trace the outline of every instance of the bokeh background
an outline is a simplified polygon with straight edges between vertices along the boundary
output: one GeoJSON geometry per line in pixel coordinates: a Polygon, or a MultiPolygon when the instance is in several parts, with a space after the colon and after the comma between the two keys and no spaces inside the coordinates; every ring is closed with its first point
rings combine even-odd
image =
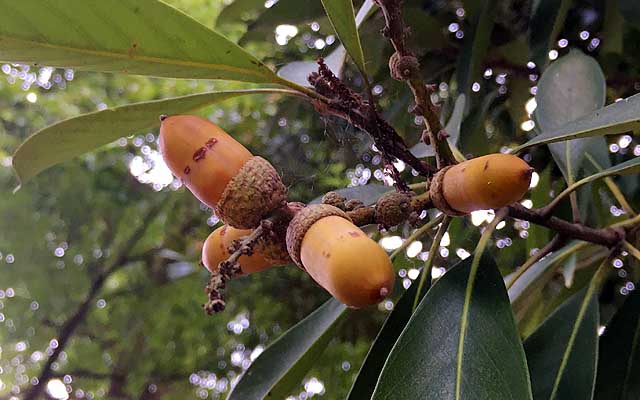
{"type": "MultiPolygon", "coordinates": [[[[223,397],[265,347],[329,297],[304,272],[290,265],[232,281],[226,311],[210,318],[201,310],[208,273],[198,265],[202,242],[219,223],[212,210],[199,203],[168,171],[157,151],[157,132],[123,132],[120,141],[51,169],[12,194],[17,183],[11,168],[11,154],[28,135],[58,120],[119,105],[215,90],[248,87],[239,83],[166,79],[79,72],[69,69],[2,64],[0,76],[0,399],[18,399],[31,384],[47,384],[47,395],[56,399],[218,399],[223,397]],[[38,382],[41,370],[55,356],[47,382],[38,382]]],[[[312,107],[296,98],[256,95],[230,99],[200,113],[221,126],[255,153],[269,159],[281,172],[293,199],[307,202],[334,188],[388,183],[378,152],[366,135],[338,120],[320,118],[312,107]]],[[[469,86],[467,116],[462,123],[460,147],[464,155],[480,155],[526,141],[535,129],[534,113],[538,72],[526,46],[531,1],[501,1],[480,77],[469,86]]],[[[262,0],[258,1],[170,0],[171,4],[236,41],[275,68],[331,55],[339,44],[318,0],[262,0]]],[[[556,42],[539,59],[549,63],[576,47],[598,60],[608,79],[607,103],[640,91],[639,33],[632,10],[624,16],[612,1],[574,1],[556,42]]],[[[347,393],[371,343],[399,293],[416,278],[429,243],[427,238],[410,243],[396,260],[398,288],[392,299],[354,314],[341,325],[338,333],[290,399],[341,398],[347,393]]],[[[405,0],[406,16],[412,28],[411,42],[420,57],[424,75],[439,86],[433,99],[441,103],[444,117],[451,113],[451,80],[464,44],[469,21],[480,1],[405,0]]],[[[375,13],[359,29],[376,96],[384,114],[411,146],[419,142],[421,121],[407,113],[413,98],[403,85],[388,78],[387,61],[392,49],[379,33],[384,20],[375,13]]],[[[492,249],[503,272],[508,273],[550,239],[550,232],[522,223],[501,223],[492,249]]],[[[454,222],[440,244],[432,277],[438,278],[454,263],[469,256],[483,225],[494,217],[490,210],[454,222]]],[[[520,321],[524,332],[573,291],[571,283],[591,264],[575,258],[531,300],[530,316],[520,321]]],[[[525,206],[542,206],[562,186],[561,175],[545,147],[524,156],[537,169],[525,206]]],[[[583,190],[594,200],[586,220],[602,222],[619,216],[624,212],[600,182],[583,190]]],[[[615,260],[619,278],[608,282],[604,303],[613,305],[635,288],[628,259],[621,257],[615,260]]],[[[625,135],[609,138],[603,156],[619,162],[640,155],[637,137],[625,135]]],[[[374,235],[389,253],[401,246],[413,229],[403,226],[374,235]]],[[[359,91],[364,83],[348,60],[342,67],[342,78],[359,91]]],[[[638,176],[620,178],[622,191],[637,202],[638,176]]],[[[399,162],[396,166],[411,183],[412,171],[399,162]]],[[[303,76],[311,64],[289,66],[303,76]]],[[[586,252],[586,259],[600,256],[586,252]]]]}

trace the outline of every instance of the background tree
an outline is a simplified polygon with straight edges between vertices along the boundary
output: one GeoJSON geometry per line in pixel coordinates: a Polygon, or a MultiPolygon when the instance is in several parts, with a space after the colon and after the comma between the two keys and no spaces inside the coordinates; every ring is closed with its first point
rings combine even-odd
{"type": "MultiPolygon", "coordinates": [[[[0,179],[6,194],[0,198],[0,396],[36,398],[49,382],[62,382],[75,398],[156,398],[221,397],[237,386],[230,398],[262,397],[267,391],[302,398],[316,394],[331,398],[420,398],[436,387],[447,398],[468,398],[468,384],[481,399],[530,390],[517,371],[529,371],[534,398],[590,398],[593,387],[597,398],[635,398],[635,356],[636,308],[638,179],[637,172],[640,148],[634,136],[639,103],[635,97],[604,107],[637,92],[637,8],[631,1],[445,2],[405,0],[398,16],[398,1],[354,2],[361,28],[355,37],[349,1],[267,2],[237,0],[230,4],[192,0],[168,2],[238,43],[288,81],[248,64],[239,51],[220,62],[214,49],[230,46],[223,38],[207,36],[207,41],[192,40],[203,28],[156,1],[126,2],[97,17],[98,4],[78,1],[62,5],[0,0],[0,58],[6,82],[0,84],[0,179]],[[392,184],[391,171],[417,191],[436,164],[435,152],[421,141],[425,124],[446,163],[446,143],[435,128],[444,122],[453,156],[461,158],[508,150],[531,140],[550,146],[520,146],[522,156],[536,169],[530,193],[521,206],[507,211],[515,220],[487,210],[415,230],[409,223],[380,233],[380,242],[392,255],[400,279],[394,297],[377,307],[352,313],[329,301],[253,362],[264,348],[326,300],[328,296],[297,268],[279,268],[231,282],[227,311],[208,319],[200,310],[207,273],[197,265],[202,241],[219,221],[172,178],[155,150],[159,110],[187,112],[197,112],[215,121],[253,151],[277,165],[293,199],[307,202],[331,190],[353,185],[344,195],[373,203],[386,189],[371,184],[392,184]],[[319,55],[349,88],[376,102],[377,110],[428,169],[409,157],[397,162],[397,146],[382,147],[370,120],[328,104],[307,83],[319,55]],[[139,109],[121,109],[117,120],[94,120],[42,130],[34,147],[17,146],[32,133],[64,118],[141,101],[139,109]],[[409,78],[413,90],[390,76],[388,59],[394,53],[416,56],[421,69],[409,78]],[[574,239],[604,240],[608,231],[586,231],[587,237],[570,236],[580,227],[605,228],[614,224],[627,226],[625,238],[610,249],[574,239]],[[483,375],[482,350],[507,354],[500,361],[514,376],[483,375]],[[149,101],[223,90],[270,88],[277,90],[247,95],[217,94],[158,105],[149,101]],[[489,290],[501,281],[496,269],[504,276],[521,341],[499,342],[497,332],[515,332],[504,291],[489,290]],[[419,367],[432,361],[439,349],[453,364],[437,373],[419,367]],[[94,60],[67,49],[88,43],[110,61],[94,60]],[[451,269],[421,302],[430,281],[418,272],[425,265],[435,280],[451,269]],[[301,357],[294,364],[282,362],[281,344],[301,357]],[[592,181],[553,201],[567,187],[590,175],[592,181]],[[13,195],[12,163],[23,180],[23,188],[13,195]],[[179,61],[173,70],[149,59],[148,55],[179,61]],[[138,75],[190,78],[197,80],[157,79],[138,75]],[[307,341],[289,341],[299,331],[307,341]],[[366,361],[365,355],[388,315],[366,361]],[[487,246],[471,257],[478,242],[487,246]],[[157,35],[144,36],[145,29],[157,29],[157,35]],[[251,365],[252,375],[237,379],[251,365]],[[65,161],[29,180],[40,170],[65,161]],[[41,43],[63,46],[53,51],[41,43]],[[121,49],[128,58],[112,56],[121,49]]],[[[435,209],[422,217],[438,223],[435,209]]]]}

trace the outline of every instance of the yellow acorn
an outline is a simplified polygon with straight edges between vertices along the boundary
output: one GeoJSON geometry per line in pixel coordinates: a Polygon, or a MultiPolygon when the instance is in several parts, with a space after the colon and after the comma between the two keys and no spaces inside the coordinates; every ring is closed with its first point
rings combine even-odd
{"type": "Polygon", "coordinates": [[[434,206],[446,213],[452,215],[464,215],[476,210],[489,209],[496,209],[513,203],[521,199],[527,191],[529,187],[533,170],[527,163],[518,157],[512,155],[497,153],[471,159],[456,165],[444,168],[437,173],[432,180],[429,191],[434,206]]]}
{"type": "Polygon", "coordinates": [[[289,254],[295,263],[308,272],[313,279],[341,302],[353,308],[360,308],[379,302],[392,292],[394,280],[394,270],[386,253],[379,245],[353,224],[345,212],[330,205],[319,204],[309,206],[299,211],[290,223],[287,232],[287,246],[289,254]]]}
{"type": "MultiPolygon", "coordinates": [[[[213,273],[217,271],[220,263],[229,258],[232,253],[230,250],[233,246],[233,242],[251,234],[252,230],[237,229],[229,226],[223,225],[212,232],[205,241],[202,251],[202,262],[209,271],[213,273]]],[[[242,274],[247,274],[262,271],[276,265],[265,258],[260,249],[254,248],[252,255],[242,255],[238,260],[242,274]]]]}
{"type": "Polygon", "coordinates": [[[269,162],[258,156],[254,156],[241,144],[212,122],[196,116],[185,115],[163,117],[160,132],[160,150],[164,160],[174,175],[181,179],[187,188],[202,202],[215,209],[217,215],[230,226],[244,229],[255,228],[266,215],[283,205],[286,199],[286,188],[277,172],[269,162]]]}

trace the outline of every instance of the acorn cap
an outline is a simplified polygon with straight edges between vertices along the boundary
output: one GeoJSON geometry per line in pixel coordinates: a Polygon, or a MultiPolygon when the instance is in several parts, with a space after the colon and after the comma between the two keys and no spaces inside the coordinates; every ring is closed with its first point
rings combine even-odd
{"type": "Polygon", "coordinates": [[[380,197],[376,203],[376,222],[386,227],[393,227],[407,220],[412,210],[411,203],[411,197],[409,194],[400,192],[389,192],[380,197]]]}
{"type": "Polygon", "coordinates": [[[338,216],[351,221],[348,215],[343,211],[334,206],[323,204],[310,205],[299,211],[291,221],[287,229],[286,238],[287,249],[291,258],[300,268],[304,269],[300,257],[300,253],[302,242],[307,231],[314,223],[325,217],[332,216],[338,216]]]}
{"type": "MultiPolygon", "coordinates": [[[[260,252],[266,260],[274,265],[282,265],[291,264],[292,260],[288,252],[286,242],[286,234],[291,218],[279,218],[275,220],[272,230],[269,235],[264,235],[257,241],[256,251],[260,252]]],[[[291,202],[287,203],[288,211],[292,215],[297,213],[305,207],[305,203],[295,202],[291,202]]]]}
{"type": "Polygon", "coordinates": [[[227,184],[215,209],[216,215],[227,224],[237,229],[252,229],[257,227],[265,216],[285,203],[287,194],[287,190],[275,168],[264,158],[257,156],[252,156],[244,165],[236,175],[227,184]]]}
{"type": "Polygon", "coordinates": [[[431,199],[432,205],[447,215],[456,216],[463,216],[468,214],[455,209],[449,205],[444,195],[443,186],[443,182],[446,172],[453,166],[448,166],[443,168],[436,173],[432,179],[429,187],[429,191],[431,199]]]}

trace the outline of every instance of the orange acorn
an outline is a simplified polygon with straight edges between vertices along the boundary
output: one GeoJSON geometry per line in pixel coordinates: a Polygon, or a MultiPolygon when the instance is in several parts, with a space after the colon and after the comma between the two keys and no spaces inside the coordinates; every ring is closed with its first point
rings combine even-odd
{"type": "Polygon", "coordinates": [[[181,179],[189,190],[202,202],[215,209],[216,213],[226,224],[243,229],[255,228],[266,215],[283,205],[286,199],[286,189],[277,172],[269,162],[260,157],[254,156],[241,144],[212,122],[199,117],[187,115],[163,117],[160,132],[160,151],[166,163],[174,175],[181,179]]]}
{"type": "Polygon", "coordinates": [[[434,206],[446,213],[452,215],[464,215],[476,210],[500,208],[520,200],[529,188],[533,169],[524,161],[518,157],[512,155],[497,153],[468,160],[459,164],[444,168],[437,173],[432,180],[429,191],[434,206]]]}
{"type": "MultiPolygon", "coordinates": [[[[206,268],[212,273],[216,272],[219,266],[220,262],[227,260],[232,254],[230,250],[233,246],[233,242],[251,234],[252,230],[236,229],[229,226],[223,225],[212,232],[205,241],[202,251],[202,261],[206,268]]],[[[275,265],[272,261],[266,258],[259,248],[254,248],[252,255],[242,255],[238,260],[242,274],[246,274],[263,271],[275,265]]]]}
{"type": "Polygon", "coordinates": [[[351,222],[346,213],[336,207],[324,205],[311,205],[298,212],[289,225],[287,232],[287,246],[289,254],[296,264],[305,269],[314,280],[340,301],[350,307],[359,308],[379,302],[391,293],[394,281],[394,271],[388,256],[382,248],[351,222]]]}

